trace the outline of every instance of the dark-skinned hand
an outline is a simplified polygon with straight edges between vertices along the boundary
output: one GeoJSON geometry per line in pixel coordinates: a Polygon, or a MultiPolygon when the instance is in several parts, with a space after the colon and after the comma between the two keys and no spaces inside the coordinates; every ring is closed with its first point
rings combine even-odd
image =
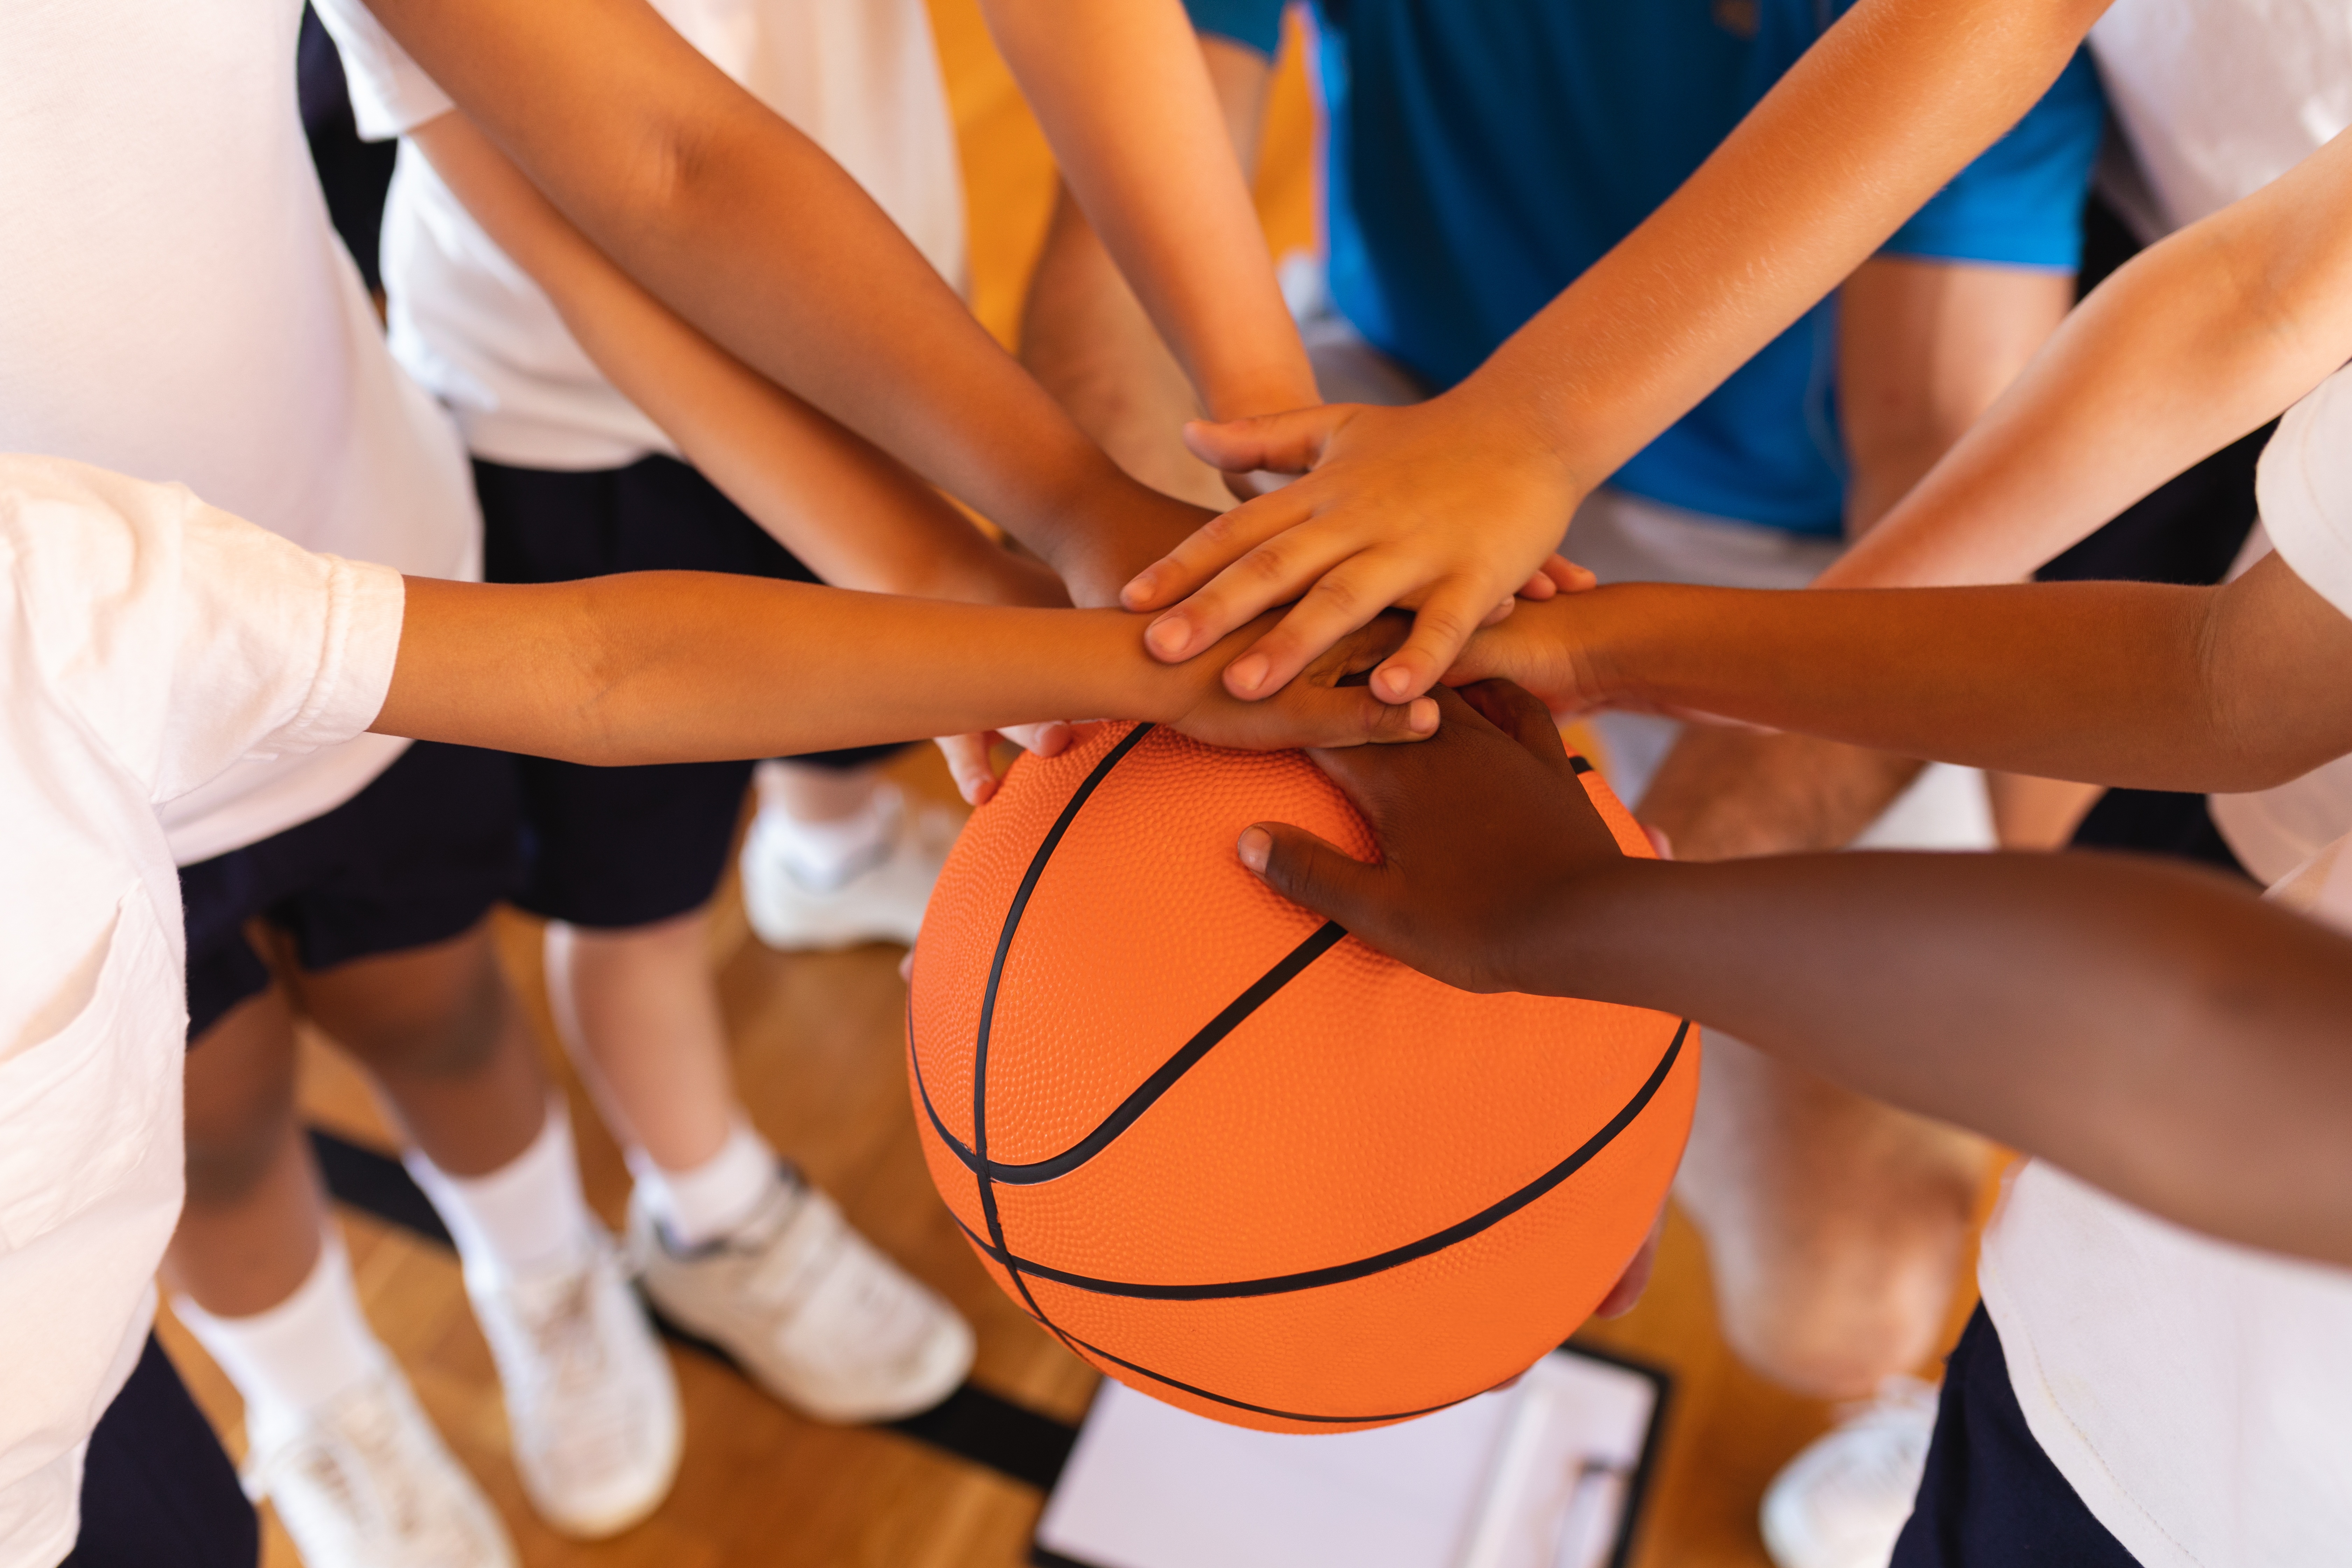
{"type": "Polygon", "coordinates": [[[1236,847],[1243,863],[1286,897],[1340,923],[1367,944],[1453,985],[1470,991],[1572,994],[1574,974],[1561,973],[1550,934],[1555,910],[1593,879],[1648,863],[1626,861],[1572,767],[1550,713],[1534,695],[1507,681],[1488,680],[1437,693],[1442,716],[1436,735],[1413,746],[1309,752],[1361,812],[1381,850],[1381,863],[1366,865],[1295,826],[1259,823],[1244,830],[1236,847]]]}

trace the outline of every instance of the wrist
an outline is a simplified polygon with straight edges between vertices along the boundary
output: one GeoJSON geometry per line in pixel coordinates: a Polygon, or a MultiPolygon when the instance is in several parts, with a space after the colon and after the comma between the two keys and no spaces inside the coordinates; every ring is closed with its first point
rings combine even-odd
{"type": "Polygon", "coordinates": [[[1530,940],[1517,945],[1509,961],[1513,988],[1528,994],[1573,997],[1633,1005],[1647,1005],[1638,994],[1637,966],[1643,932],[1654,923],[1642,910],[1687,868],[1665,861],[1623,857],[1555,881],[1531,911],[1527,925],[1530,940]]]}

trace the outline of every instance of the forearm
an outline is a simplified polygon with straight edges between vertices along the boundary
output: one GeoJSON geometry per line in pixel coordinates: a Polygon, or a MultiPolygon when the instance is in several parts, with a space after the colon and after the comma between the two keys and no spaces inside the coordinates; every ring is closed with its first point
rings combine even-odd
{"type": "Polygon", "coordinates": [[[1056,567],[1083,550],[1102,510],[1142,496],[985,333],[886,215],[827,154],[702,58],[642,0],[371,0],[384,25],[470,117],[597,246],[673,309],[741,359],[1012,531],[1056,567]]]}
{"type": "Polygon", "coordinates": [[[1049,584],[984,538],[950,504],[893,459],[736,360],[639,287],[594,247],[461,113],[414,129],[411,139],[501,250],[541,286],[582,348],[613,384],[672,437],[682,455],[829,584],[868,591],[992,602],[1045,602],[1049,584]]]}
{"type": "Polygon", "coordinates": [[[2052,1161],[2148,1210],[2226,1237],[2343,1264],[2352,1257],[2352,944],[2195,872],[2113,857],[1835,855],[1679,867],[1633,862],[1578,884],[1557,900],[1530,987],[1664,1009],[1718,1026],[1784,1060],[1900,1107],[1955,1122],[2052,1161]]]}
{"type": "MultiPolygon", "coordinates": [[[[1542,640],[1548,626],[1575,626],[1562,645],[1585,670],[1562,683],[1621,705],[1727,718],[1908,756],[2133,787],[2198,790],[2260,788],[2315,764],[2334,728],[2305,709],[2249,732],[2216,698],[2208,658],[2214,599],[2210,591],[2123,584],[2067,584],[1936,590],[1772,593],[1629,584],[1520,611],[1528,625],[1507,633],[1542,640]],[[2292,724],[2308,721],[2314,738],[2300,748],[2292,724]]],[[[2292,690],[2271,694],[2294,707],[2292,690]]]]}
{"type": "Polygon", "coordinates": [[[2019,120],[2056,78],[2105,0],[1864,0],[1808,52],[1674,196],[1504,345],[1458,392],[1490,407],[1511,409],[1531,438],[1553,450],[1584,490],[1597,484],[1836,285],[1965,163],[2019,120]]]}
{"type": "Polygon", "coordinates": [[[1076,7],[1034,0],[982,0],[992,31],[1053,144],[1066,182],[1213,418],[1241,417],[1307,405],[1318,401],[1311,373],[1276,284],[1249,187],[1265,67],[1228,58],[1248,53],[1221,41],[1198,41],[1179,0],[1138,0],[1120,5],[1076,7]],[[1213,78],[1204,48],[1220,68],[1213,78]]]}
{"type": "Polygon", "coordinates": [[[1822,576],[1824,586],[1905,586],[2019,580],[2178,472],[2265,423],[2352,355],[2352,237],[2335,216],[2352,190],[2352,141],[2339,140],[2259,193],[2150,248],[2117,272],[2067,319],[2032,365],[1873,534],[1822,576]]]}
{"type": "Polygon", "coordinates": [[[411,578],[398,666],[377,731],[606,765],[760,757],[973,731],[1080,714],[1170,719],[1198,683],[1146,658],[1135,618],[1118,614],[956,605],[699,573],[642,573],[545,586],[477,585],[411,578]]]}

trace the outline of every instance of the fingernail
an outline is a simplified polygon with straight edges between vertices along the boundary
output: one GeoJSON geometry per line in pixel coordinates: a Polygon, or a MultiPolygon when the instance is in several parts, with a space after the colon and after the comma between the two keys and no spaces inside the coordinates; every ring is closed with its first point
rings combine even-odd
{"type": "Polygon", "coordinates": [[[1393,703],[1404,700],[1410,689],[1410,679],[1406,672],[1393,667],[1384,667],[1373,674],[1372,682],[1375,694],[1386,701],[1393,703]]]}
{"type": "Polygon", "coordinates": [[[1269,858],[1272,842],[1270,835],[1262,828],[1253,826],[1244,830],[1237,842],[1237,856],[1244,867],[1257,874],[1263,874],[1269,858]]]}
{"type": "Polygon", "coordinates": [[[1156,571],[1148,569],[1132,579],[1121,591],[1121,602],[1130,607],[1150,602],[1158,580],[1156,571]]]}
{"type": "Polygon", "coordinates": [[[1146,631],[1145,639],[1148,647],[1154,655],[1164,659],[1172,660],[1184,657],[1190,643],[1190,628],[1182,620],[1173,617],[1165,617],[1153,623],[1146,631]]]}
{"type": "Polygon", "coordinates": [[[1270,661],[1265,656],[1252,654],[1238,660],[1228,668],[1227,677],[1229,685],[1238,692],[1255,694],[1264,683],[1270,667],[1270,661]]]}
{"type": "Polygon", "coordinates": [[[1439,710],[1434,699],[1425,696],[1414,700],[1408,708],[1408,726],[1413,732],[1425,735],[1435,731],[1439,722],[1439,710]]]}

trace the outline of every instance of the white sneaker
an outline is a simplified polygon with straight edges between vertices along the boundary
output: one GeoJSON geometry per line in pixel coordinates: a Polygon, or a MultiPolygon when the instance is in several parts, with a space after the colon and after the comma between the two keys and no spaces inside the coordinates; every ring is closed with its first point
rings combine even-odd
{"type": "Polygon", "coordinates": [[[910,808],[896,784],[881,784],[879,804],[888,818],[883,838],[872,852],[851,867],[845,878],[830,886],[814,886],[799,872],[790,850],[792,822],[779,806],[762,807],[748,832],[740,859],[745,908],[753,930],[766,945],[783,951],[834,951],[877,942],[913,945],[934,883],[961,827],[954,814],[936,805],[910,808]]]}
{"type": "Polygon", "coordinates": [[[600,1230],[589,1257],[580,1267],[514,1280],[467,1275],[467,1291],[498,1366],[509,1417],[514,1462],[533,1508],[553,1527],[575,1538],[593,1540],[613,1535],[642,1521],[662,1502],[675,1479],[682,1449],[682,1424],[674,1372],[625,1277],[610,1240],[600,1230]]]}
{"type": "Polygon", "coordinates": [[[1938,1394],[1936,1386],[1907,1377],[1890,1377],[1882,1382],[1878,1394],[1800,1453],[1774,1479],[1764,1497],[1759,1520],[1767,1551],[1779,1568],[1886,1568],[1918,1490],[1935,1424],[1938,1394]]]}
{"type": "Polygon", "coordinates": [[[242,1479],[249,1498],[269,1500],[309,1568],[515,1568],[518,1559],[504,1529],[475,1481],[448,1450],[397,1369],[387,1365],[374,1376],[310,1415],[251,1405],[247,1413],[250,1451],[242,1479]]]}
{"type": "Polygon", "coordinates": [[[936,1294],[903,1272],[849,1226],[829,1197],[787,1175],[757,1211],[731,1235],[688,1252],[674,1250],[639,1191],[630,1201],[629,1247],[646,1289],[667,1318],[720,1346],[772,1394],[816,1419],[842,1423],[889,1420],[930,1407],[959,1385],[971,1366],[976,1342],[969,1326],[936,1294]]]}

